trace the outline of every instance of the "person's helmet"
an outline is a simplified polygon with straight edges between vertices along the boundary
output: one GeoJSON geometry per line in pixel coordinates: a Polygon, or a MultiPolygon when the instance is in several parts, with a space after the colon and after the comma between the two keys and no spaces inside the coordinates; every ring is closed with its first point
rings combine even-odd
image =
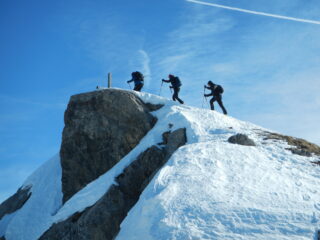
{"type": "Polygon", "coordinates": [[[174,75],[170,74],[167,76],[170,78],[174,77],[174,75]]]}
{"type": "Polygon", "coordinates": [[[213,86],[215,84],[211,81],[208,81],[208,85],[213,86]]]}

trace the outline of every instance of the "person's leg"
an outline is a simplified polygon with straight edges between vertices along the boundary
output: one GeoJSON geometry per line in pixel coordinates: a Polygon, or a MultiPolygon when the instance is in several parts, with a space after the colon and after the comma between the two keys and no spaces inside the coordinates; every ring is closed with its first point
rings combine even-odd
{"type": "Polygon", "coordinates": [[[213,96],[210,100],[210,106],[211,110],[214,110],[214,103],[215,99],[213,96]]]}
{"type": "Polygon", "coordinates": [[[174,98],[178,100],[180,104],[184,104],[183,100],[181,100],[178,96],[180,89],[181,88],[174,88],[174,98]]]}
{"type": "Polygon", "coordinates": [[[173,101],[176,101],[177,97],[177,93],[175,88],[173,88],[174,93],[173,93],[172,97],[173,101]]]}
{"type": "Polygon", "coordinates": [[[139,91],[140,92],[143,86],[143,84],[139,84],[135,85],[134,89],[135,91],[139,91]]]}
{"type": "Polygon", "coordinates": [[[227,115],[227,112],[222,102],[222,98],[221,97],[217,99],[217,101],[222,110],[225,115],[227,115]]]}

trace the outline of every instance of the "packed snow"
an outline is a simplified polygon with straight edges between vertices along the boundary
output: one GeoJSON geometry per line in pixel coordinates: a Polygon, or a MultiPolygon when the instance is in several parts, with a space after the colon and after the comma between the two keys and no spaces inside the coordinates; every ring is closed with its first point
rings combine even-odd
{"type": "Polygon", "coordinates": [[[310,163],[315,157],[308,158],[292,154],[287,148],[286,142],[263,140],[262,132],[266,130],[251,123],[241,121],[214,111],[181,105],[164,98],[146,93],[136,93],[143,101],[155,104],[165,104],[160,110],[152,113],[159,119],[154,127],[129,154],[110,170],[81,190],[62,206],[61,179],[61,171],[60,160],[57,156],[47,162],[30,177],[23,186],[32,185],[32,196],[22,208],[14,213],[6,216],[0,220],[0,237],[4,234],[7,240],[37,240],[53,223],[66,219],[74,213],[94,204],[108,189],[115,179],[138,155],[149,147],[160,142],[162,133],[169,130],[169,124],[174,124],[170,131],[183,127],[187,129],[187,144],[176,151],[166,164],[158,173],[144,191],[121,225],[121,230],[116,239],[121,240],[135,239],[162,240],[229,239],[316,239],[320,216],[320,196],[317,189],[320,184],[320,168],[310,163]],[[256,142],[257,146],[253,147],[243,146],[228,143],[227,138],[238,133],[244,133],[256,142]]]}
{"type": "Polygon", "coordinates": [[[142,194],[139,201],[131,211],[123,222],[117,240],[128,239],[235,239],[311,239],[316,238],[320,213],[320,196],[318,192],[318,188],[320,181],[319,168],[310,163],[313,159],[294,155],[286,149],[288,147],[284,142],[264,141],[261,133],[266,130],[252,124],[239,121],[230,117],[224,116],[219,113],[185,106],[177,106],[169,111],[179,111],[188,122],[188,144],[178,149],[165,166],[158,173],[142,194]],[[257,147],[251,147],[231,144],[227,142],[228,137],[237,133],[245,133],[256,142],[257,147]]]}
{"type": "Polygon", "coordinates": [[[5,235],[6,240],[27,240],[38,239],[43,231],[51,226],[52,222],[50,220],[54,214],[55,214],[62,203],[61,178],[61,170],[60,159],[58,154],[46,162],[27,179],[23,185],[23,188],[31,185],[32,187],[30,191],[32,192],[31,196],[21,209],[9,215],[6,215],[0,222],[0,236],[5,235]]]}

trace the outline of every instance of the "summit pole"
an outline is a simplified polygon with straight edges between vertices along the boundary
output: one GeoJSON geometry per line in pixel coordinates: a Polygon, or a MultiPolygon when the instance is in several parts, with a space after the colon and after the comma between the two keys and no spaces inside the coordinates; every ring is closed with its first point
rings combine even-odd
{"type": "Polygon", "coordinates": [[[112,79],[112,75],[110,71],[108,74],[108,88],[111,88],[112,79]]]}

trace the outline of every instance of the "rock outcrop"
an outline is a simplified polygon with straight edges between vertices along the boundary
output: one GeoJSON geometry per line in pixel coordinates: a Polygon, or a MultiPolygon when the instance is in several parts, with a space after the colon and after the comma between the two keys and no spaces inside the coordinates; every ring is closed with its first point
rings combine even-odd
{"type": "Polygon", "coordinates": [[[139,142],[154,125],[157,121],[149,112],[157,109],[161,107],[143,103],[134,93],[113,89],[106,89],[72,96],[65,114],[65,122],[60,153],[62,169],[62,179],[63,201],[64,203],[77,192],[90,182],[94,180],[111,168],[135,147],[139,142]]]}
{"type": "Polygon", "coordinates": [[[229,143],[242,145],[247,146],[256,146],[256,145],[253,140],[250,139],[247,135],[243,134],[237,134],[235,135],[230,137],[228,140],[229,143]]]}
{"type": "Polygon", "coordinates": [[[320,156],[320,147],[303,139],[293,137],[279,134],[277,133],[267,132],[267,131],[262,133],[264,136],[264,140],[275,140],[287,142],[291,147],[286,149],[289,150],[294,154],[310,157],[313,154],[320,156]]]}
{"type": "MultiPolygon", "coordinates": [[[[106,89],[72,96],[65,114],[65,126],[63,132],[60,155],[62,170],[62,180],[63,204],[85,186],[109,170],[134,148],[138,145],[141,139],[153,128],[157,120],[150,112],[159,109],[162,105],[146,104],[132,92],[113,89],[106,89]]],[[[101,240],[114,239],[120,230],[120,225],[131,208],[136,204],[142,192],[154,176],[176,150],[186,143],[186,129],[183,128],[163,133],[163,142],[147,149],[143,152],[115,178],[115,182],[97,202],[83,211],[74,214],[64,221],[53,224],[40,238],[48,240],[67,240],[71,239],[88,240],[101,240]]],[[[22,189],[0,205],[0,220],[5,214],[9,214],[21,208],[31,195],[31,186],[22,189]]],[[[0,236],[0,240],[5,240],[5,236],[0,236]]],[[[173,128],[171,123],[169,129],[173,128]]]]}
{"type": "Polygon", "coordinates": [[[138,156],[136,160],[131,163],[116,179],[117,184],[112,185],[106,193],[96,204],[80,213],[75,214],[64,221],[54,224],[39,240],[67,240],[71,239],[84,240],[110,240],[115,238],[120,229],[120,224],[126,216],[129,211],[138,200],[141,193],[157,172],[166,162],[175,150],[186,143],[186,129],[179,129],[173,132],[166,132],[163,136],[163,147],[153,146],[149,148],[138,156]]]}
{"type": "Polygon", "coordinates": [[[30,197],[31,195],[31,191],[30,193],[31,186],[27,186],[29,187],[19,188],[18,191],[16,193],[6,200],[0,205],[0,220],[7,214],[13,213],[14,212],[22,207],[27,201],[30,197]]]}

